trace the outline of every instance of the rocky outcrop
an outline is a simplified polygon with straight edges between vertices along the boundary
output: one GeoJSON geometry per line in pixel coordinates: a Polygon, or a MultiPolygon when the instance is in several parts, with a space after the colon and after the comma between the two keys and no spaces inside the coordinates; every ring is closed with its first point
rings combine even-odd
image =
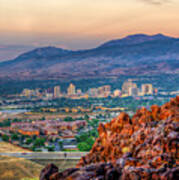
{"type": "MultiPolygon", "coordinates": [[[[101,179],[108,180],[119,179],[123,180],[146,179],[151,179],[172,180],[179,179],[179,96],[174,98],[169,102],[160,107],[156,105],[152,106],[150,111],[145,108],[139,109],[131,119],[126,113],[122,113],[110,122],[105,124],[100,124],[98,128],[99,136],[96,140],[90,152],[86,156],[81,158],[75,169],[69,169],[60,173],[57,172],[52,174],[49,177],[50,180],[62,180],[60,179],[75,180],[101,179]]],[[[41,180],[45,180],[43,177],[41,180]]]]}
{"type": "Polygon", "coordinates": [[[46,166],[41,172],[40,176],[40,180],[48,180],[52,174],[54,174],[58,172],[58,167],[54,166],[56,165],[50,164],[46,166]]]}

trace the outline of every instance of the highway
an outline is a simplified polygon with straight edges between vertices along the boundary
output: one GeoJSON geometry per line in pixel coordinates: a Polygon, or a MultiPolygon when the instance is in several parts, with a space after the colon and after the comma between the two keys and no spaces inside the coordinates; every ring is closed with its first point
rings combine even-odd
{"type": "Polygon", "coordinates": [[[86,152],[28,152],[24,153],[18,152],[15,152],[11,153],[0,153],[0,156],[7,156],[20,158],[31,159],[44,159],[51,160],[49,159],[53,160],[52,159],[56,160],[65,159],[79,159],[83,156],[87,154],[86,152]]]}

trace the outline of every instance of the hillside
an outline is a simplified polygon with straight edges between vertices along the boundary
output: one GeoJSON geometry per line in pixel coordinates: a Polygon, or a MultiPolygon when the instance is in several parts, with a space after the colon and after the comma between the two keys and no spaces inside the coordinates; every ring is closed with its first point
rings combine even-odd
{"type": "MultiPolygon", "coordinates": [[[[0,156],[0,179],[3,180],[20,180],[23,178],[31,178],[38,177],[38,175],[40,171],[41,168],[42,170],[42,166],[36,163],[20,158],[10,157],[4,156],[0,156]]],[[[0,153],[4,153],[4,152],[8,153],[13,152],[31,152],[28,150],[26,150],[19,147],[6,142],[0,142],[0,153]]]]}
{"type": "Polygon", "coordinates": [[[0,156],[0,179],[3,180],[21,180],[24,178],[33,178],[38,177],[39,174],[41,169],[42,169],[42,166],[36,163],[32,162],[31,161],[20,158],[10,157],[0,156]]]}
{"type": "Polygon", "coordinates": [[[12,152],[30,152],[30,150],[23,149],[19,147],[6,142],[0,142],[0,153],[7,152],[5,153],[12,152]]]}
{"type": "Polygon", "coordinates": [[[178,151],[179,147],[179,96],[178,96],[160,107],[156,105],[152,105],[150,110],[148,110],[144,107],[136,111],[132,118],[129,115],[123,112],[117,117],[110,122],[105,124],[100,124],[98,128],[99,136],[96,140],[90,152],[85,156],[81,158],[81,159],[75,168],[68,169],[62,172],[58,172],[58,168],[52,164],[45,167],[40,174],[40,180],[45,180],[49,178],[51,180],[89,180],[93,179],[104,180],[135,180],[137,179],[148,180],[152,179],[157,180],[175,180],[179,179],[179,155],[178,151]]]}
{"type": "Polygon", "coordinates": [[[125,38],[110,41],[105,43],[94,49],[74,51],[51,47],[45,47],[32,50],[19,56],[13,60],[2,63],[0,63],[0,79],[19,79],[23,80],[32,79],[57,79],[92,78],[107,77],[125,75],[132,75],[161,74],[159,73],[174,74],[179,73],[179,39],[166,36],[159,34],[151,36],[140,34],[132,35],[125,38]]]}

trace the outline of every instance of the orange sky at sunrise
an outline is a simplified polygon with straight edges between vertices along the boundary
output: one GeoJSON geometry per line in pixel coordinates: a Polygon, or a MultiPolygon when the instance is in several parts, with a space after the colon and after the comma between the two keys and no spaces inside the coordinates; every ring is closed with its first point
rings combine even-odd
{"type": "Polygon", "coordinates": [[[107,40],[123,37],[130,34],[141,33],[152,34],[161,33],[172,36],[179,37],[179,0],[100,0],[39,0],[35,1],[29,0],[0,0],[0,34],[1,44],[16,44],[47,45],[54,45],[73,49],[94,47],[107,40]]]}

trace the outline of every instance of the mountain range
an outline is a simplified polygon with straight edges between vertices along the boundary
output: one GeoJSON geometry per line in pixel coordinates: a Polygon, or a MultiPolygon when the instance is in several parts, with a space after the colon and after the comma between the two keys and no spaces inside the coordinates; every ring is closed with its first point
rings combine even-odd
{"type": "Polygon", "coordinates": [[[109,41],[95,48],[86,50],[76,50],[76,51],[52,47],[46,47],[38,48],[20,55],[14,59],[0,63],[0,79],[14,79],[18,80],[35,79],[60,79],[87,78],[110,77],[118,77],[121,75],[142,75],[175,74],[179,74],[179,38],[170,37],[162,34],[150,35],[140,34],[136,34],[125,37],[125,38],[109,41]]]}

